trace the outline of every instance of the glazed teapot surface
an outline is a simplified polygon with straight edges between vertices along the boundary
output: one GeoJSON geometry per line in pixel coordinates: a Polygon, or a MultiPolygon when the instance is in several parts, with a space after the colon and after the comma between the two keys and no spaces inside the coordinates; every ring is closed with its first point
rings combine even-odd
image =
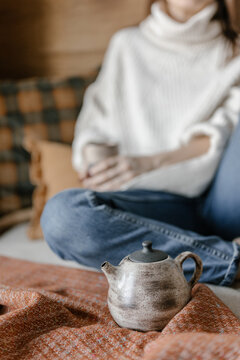
{"type": "Polygon", "coordinates": [[[102,264],[102,270],[106,276],[109,283],[108,302],[109,309],[116,323],[122,327],[143,331],[162,330],[171,319],[178,312],[187,304],[191,297],[191,290],[201,276],[202,270],[202,262],[199,256],[190,252],[186,252],[182,253],[173,259],[164,252],[157,250],[153,250],[151,242],[145,241],[143,244],[143,249],[125,257],[118,266],[114,266],[107,262],[102,264]],[[191,258],[195,261],[196,265],[195,271],[189,283],[183,273],[182,264],[187,258],[191,258]]]}

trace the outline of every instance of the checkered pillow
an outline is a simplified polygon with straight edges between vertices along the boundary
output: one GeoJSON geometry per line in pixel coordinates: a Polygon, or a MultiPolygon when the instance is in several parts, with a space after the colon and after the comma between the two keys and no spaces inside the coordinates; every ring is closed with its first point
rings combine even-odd
{"type": "Polygon", "coordinates": [[[30,156],[23,146],[23,141],[26,136],[30,135],[44,140],[48,140],[68,144],[72,143],[75,121],[81,107],[85,88],[94,80],[95,76],[85,79],[79,77],[75,77],[62,80],[34,79],[16,82],[11,81],[7,82],[0,82],[0,215],[31,205],[31,198],[33,187],[29,178],[29,164],[30,156]]]}

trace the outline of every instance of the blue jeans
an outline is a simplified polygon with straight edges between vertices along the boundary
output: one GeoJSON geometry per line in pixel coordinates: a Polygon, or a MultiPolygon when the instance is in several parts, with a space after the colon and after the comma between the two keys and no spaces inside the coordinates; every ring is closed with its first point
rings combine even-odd
{"type": "MultiPolygon", "coordinates": [[[[240,236],[240,123],[228,145],[214,180],[207,192],[200,197],[192,199],[164,192],[139,189],[135,190],[108,192],[99,192],[83,189],[76,189],[66,190],[58,194],[47,202],[41,219],[41,223],[45,238],[52,250],[62,258],[68,260],[74,260],[81,264],[97,268],[106,260],[117,265],[123,257],[132,252],[141,248],[141,242],[145,240],[153,241],[153,247],[164,251],[174,258],[183,251],[191,251],[199,255],[203,262],[203,273],[199,281],[223,285],[230,285],[234,280],[238,269],[240,258],[240,246],[232,242],[233,238],[240,236]]],[[[187,278],[194,270],[194,262],[186,260],[184,268],[187,278]]]]}

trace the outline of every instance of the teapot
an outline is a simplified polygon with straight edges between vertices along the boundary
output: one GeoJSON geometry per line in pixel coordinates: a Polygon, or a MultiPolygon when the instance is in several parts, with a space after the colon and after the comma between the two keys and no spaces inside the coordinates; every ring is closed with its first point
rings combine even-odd
{"type": "Polygon", "coordinates": [[[107,262],[102,263],[101,268],[107,278],[109,284],[108,299],[108,307],[113,318],[119,326],[140,331],[145,331],[162,330],[173,317],[177,313],[187,304],[191,297],[191,290],[200,278],[202,271],[202,262],[199,256],[191,252],[184,252],[173,259],[164,252],[159,250],[152,249],[152,242],[148,241],[142,243],[143,249],[135,252],[125,257],[118,266],[114,266],[107,262]],[[192,258],[196,265],[194,273],[190,281],[187,281],[183,273],[182,264],[187,258],[192,258]]]}

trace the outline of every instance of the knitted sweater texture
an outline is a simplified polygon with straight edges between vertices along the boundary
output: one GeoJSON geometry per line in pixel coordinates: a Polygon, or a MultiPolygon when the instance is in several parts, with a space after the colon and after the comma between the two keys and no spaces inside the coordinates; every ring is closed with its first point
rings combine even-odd
{"type": "Polygon", "coordinates": [[[151,14],[139,26],[123,29],[116,33],[111,40],[98,78],[86,91],[83,107],[76,124],[73,145],[73,167],[80,171],[83,163],[82,148],[88,142],[103,142],[118,143],[120,154],[132,156],[144,156],[178,149],[197,135],[208,135],[211,140],[209,151],[199,157],[154,170],[136,177],[121,188],[141,188],[166,191],[191,197],[200,195],[212,181],[227,143],[237,123],[240,112],[240,56],[234,56],[231,44],[223,37],[220,23],[212,19],[217,10],[215,2],[184,23],[178,23],[162,11],[159,2],[152,4],[151,14]]]}

